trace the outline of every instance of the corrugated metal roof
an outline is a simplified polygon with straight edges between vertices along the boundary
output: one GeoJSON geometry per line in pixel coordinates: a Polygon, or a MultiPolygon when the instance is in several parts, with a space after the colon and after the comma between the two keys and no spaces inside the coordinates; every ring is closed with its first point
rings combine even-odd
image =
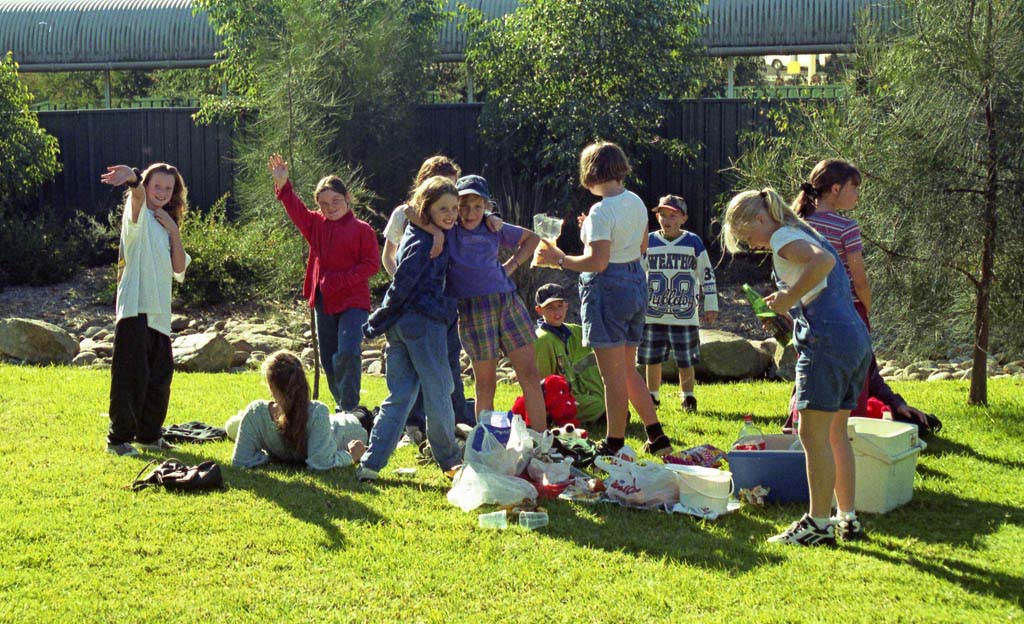
{"type": "Polygon", "coordinates": [[[23,69],[79,69],[204,66],[213,62],[215,52],[221,49],[220,41],[204,14],[193,15],[191,0],[6,0],[0,8],[0,50],[11,50],[23,69]]]}
{"type": "MultiPolygon", "coordinates": [[[[0,51],[11,50],[25,71],[118,68],[143,68],[199,66],[211,64],[221,43],[203,12],[193,16],[191,0],[6,0],[0,4],[0,51]]],[[[714,56],[848,51],[856,44],[856,21],[864,12],[883,25],[891,23],[897,13],[894,0],[710,0],[705,10],[710,20],[704,42],[714,56]]],[[[441,60],[461,60],[467,38],[459,16],[445,24],[438,39],[441,60]]],[[[494,18],[516,10],[518,0],[467,0],[467,4],[494,18]]],[[[447,0],[448,10],[454,11],[458,0],[447,0]]]]}

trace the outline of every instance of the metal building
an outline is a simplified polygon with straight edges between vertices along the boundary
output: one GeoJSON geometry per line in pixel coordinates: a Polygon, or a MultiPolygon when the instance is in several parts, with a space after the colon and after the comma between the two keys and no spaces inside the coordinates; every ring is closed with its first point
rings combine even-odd
{"type": "MultiPolygon", "coordinates": [[[[193,13],[192,0],[6,0],[0,4],[0,52],[12,50],[23,71],[54,71],[199,67],[212,64],[221,45],[204,12],[193,13]]],[[[710,0],[705,9],[709,22],[704,39],[711,55],[719,56],[851,51],[857,40],[857,22],[864,15],[884,26],[891,24],[897,13],[894,0],[710,0]]],[[[440,61],[462,61],[467,34],[460,27],[463,20],[456,16],[443,27],[439,37],[440,61]]],[[[516,10],[517,0],[467,0],[467,4],[494,18],[516,10]]],[[[448,0],[448,9],[454,12],[458,0],[448,0]]]]}

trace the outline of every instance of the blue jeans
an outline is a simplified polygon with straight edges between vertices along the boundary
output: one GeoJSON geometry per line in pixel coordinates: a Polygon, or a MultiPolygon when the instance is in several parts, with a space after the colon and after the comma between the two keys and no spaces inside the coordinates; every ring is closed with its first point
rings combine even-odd
{"type": "MultiPolygon", "coordinates": [[[[458,331],[457,315],[448,326],[447,335],[448,361],[454,387],[451,398],[456,423],[476,425],[475,413],[468,413],[466,403],[460,358],[461,350],[461,344],[458,331]]],[[[425,414],[422,390],[417,396],[407,421],[407,426],[415,426],[422,430],[425,430],[425,414]]]]}
{"type": "Polygon", "coordinates": [[[453,387],[451,375],[443,356],[447,349],[446,329],[443,324],[412,312],[405,312],[387,333],[387,369],[386,378],[389,394],[382,405],[371,432],[369,446],[361,461],[363,466],[378,472],[385,466],[404,432],[407,419],[418,392],[422,389],[426,416],[426,435],[435,459],[444,471],[461,463],[460,452],[454,433],[455,421],[451,398],[453,387]]]}
{"type": "Polygon", "coordinates": [[[336,314],[328,314],[323,311],[322,297],[318,292],[315,304],[316,327],[320,358],[330,391],[334,398],[338,408],[342,411],[352,411],[360,404],[362,326],[368,319],[368,311],[360,309],[349,309],[336,314]]]}
{"type": "Polygon", "coordinates": [[[647,304],[647,279],[641,264],[639,260],[625,263],[609,263],[603,272],[585,272],[580,274],[579,282],[581,301],[581,315],[583,331],[582,344],[594,348],[606,348],[626,345],[633,347],[639,346],[642,340],[647,304]]]}

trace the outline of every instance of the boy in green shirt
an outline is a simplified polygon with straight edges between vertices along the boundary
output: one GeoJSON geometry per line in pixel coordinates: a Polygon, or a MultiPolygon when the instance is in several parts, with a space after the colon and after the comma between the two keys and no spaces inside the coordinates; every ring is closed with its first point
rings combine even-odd
{"type": "Polygon", "coordinates": [[[538,321],[536,331],[537,340],[534,346],[538,370],[542,378],[555,374],[564,375],[578,404],[577,418],[583,422],[593,422],[605,413],[603,382],[592,349],[582,345],[582,329],[581,325],[564,323],[568,307],[567,299],[563,287],[553,282],[540,287],[535,294],[536,305],[535,310],[541,317],[538,321]]]}

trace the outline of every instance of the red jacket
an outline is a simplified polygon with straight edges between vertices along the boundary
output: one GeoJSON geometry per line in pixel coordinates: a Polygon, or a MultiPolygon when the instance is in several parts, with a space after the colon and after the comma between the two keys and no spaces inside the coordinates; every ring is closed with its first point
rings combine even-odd
{"type": "Polygon", "coordinates": [[[290,180],[277,194],[278,199],[283,203],[290,218],[310,245],[303,290],[303,294],[311,307],[315,304],[317,288],[322,293],[324,313],[337,314],[349,309],[371,310],[369,279],[379,271],[380,254],[376,234],[368,224],[356,218],[351,211],[336,222],[328,220],[319,212],[310,211],[295,193],[290,180]]]}

